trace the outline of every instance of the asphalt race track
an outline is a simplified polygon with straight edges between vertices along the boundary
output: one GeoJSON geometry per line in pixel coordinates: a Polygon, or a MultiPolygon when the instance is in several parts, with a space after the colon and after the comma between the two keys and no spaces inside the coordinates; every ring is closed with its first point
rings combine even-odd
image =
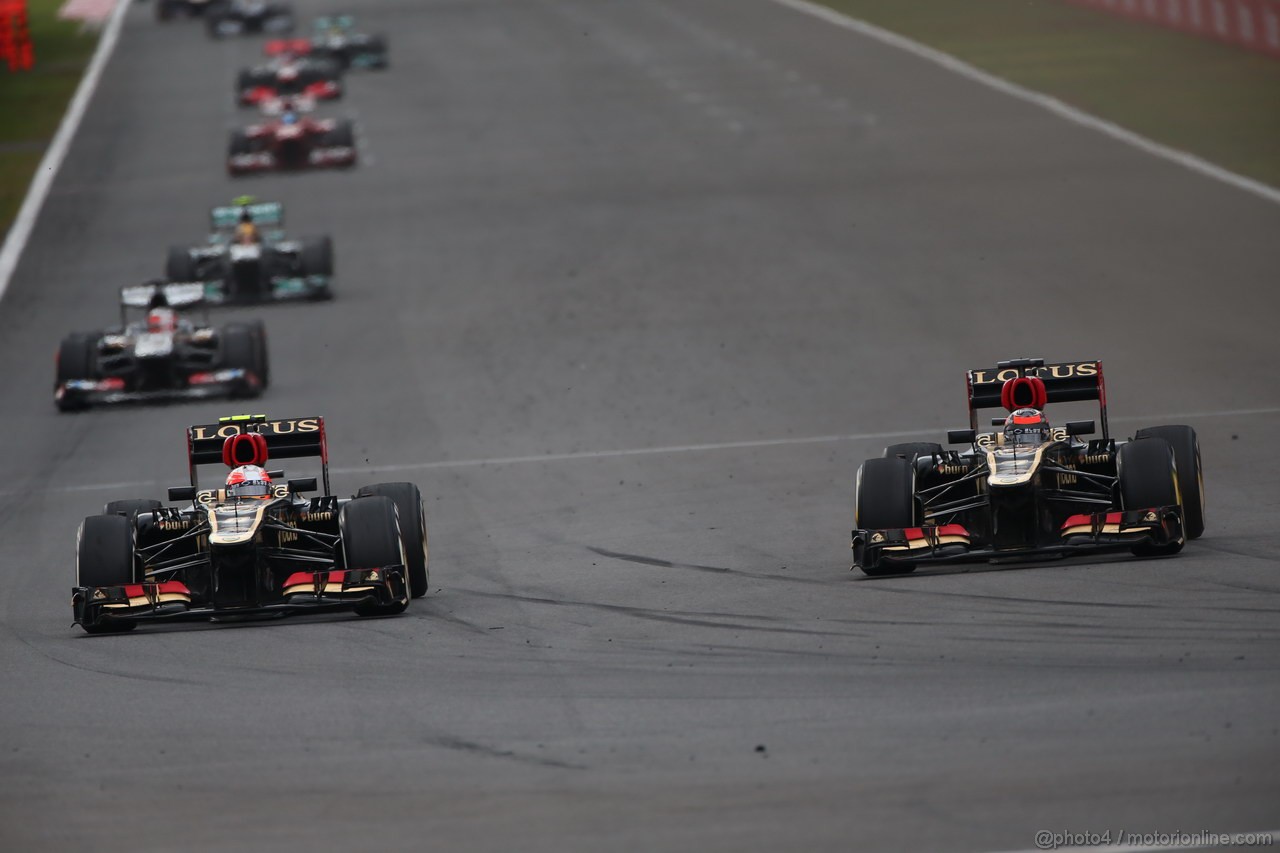
{"type": "Polygon", "coordinates": [[[161,26],[137,3],[0,310],[0,628],[0,848],[7,850],[403,850],[530,851],[1025,850],[1037,831],[1252,831],[1280,825],[1280,378],[1280,206],[1150,156],[881,44],[762,0],[367,0],[356,9],[365,28],[392,33],[390,71],[351,75],[348,97],[330,112],[357,116],[365,163],[351,172],[228,180],[222,168],[227,132],[241,117],[229,96],[235,69],[258,56],[259,39],[213,43],[190,21],[161,26]],[[154,496],[185,480],[184,426],[242,410],[327,417],[338,492],[383,480],[415,480],[428,500],[433,592],[398,619],[323,617],[227,626],[156,627],[96,638],[70,626],[75,527],[110,498],[154,496]],[[1177,557],[986,566],[872,580],[848,570],[854,470],[885,445],[966,425],[962,371],[1020,355],[1105,361],[1114,430],[1187,422],[1199,430],[1207,471],[1208,533],[1177,557]],[[339,264],[333,303],[219,311],[217,318],[262,315],[272,337],[273,385],[262,401],[56,413],[51,356],[61,335],[111,322],[117,287],[160,273],[166,245],[200,238],[208,207],[245,191],[286,202],[291,232],[334,234],[339,264]]]}

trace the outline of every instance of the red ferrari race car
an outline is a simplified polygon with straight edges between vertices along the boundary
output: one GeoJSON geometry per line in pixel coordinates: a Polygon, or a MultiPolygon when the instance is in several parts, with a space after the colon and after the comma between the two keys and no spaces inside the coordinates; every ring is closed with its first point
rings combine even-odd
{"type": "Polygon", "coordinates": [[[230,139],[227,167],[230,175],[234,177],[256,172],[279,170],[297,170],[315,168],[342,168],[355,166],[357,155],[353,122],[346,119],[314,119],[300,115],[292,110],[286,110],[280,117],[233,132],[230,139]]]}
{"type": "Polygon", "coordinates": [[[237,99],[241,106],[254,106],[275,98],[294,96],[303,96],[315,100],[333,100],[343,96],[342,74],[343,70],[338,61],[322,58],[302,58],[283,56],[264,65],[242,70],[237,77],[237,99]]]}

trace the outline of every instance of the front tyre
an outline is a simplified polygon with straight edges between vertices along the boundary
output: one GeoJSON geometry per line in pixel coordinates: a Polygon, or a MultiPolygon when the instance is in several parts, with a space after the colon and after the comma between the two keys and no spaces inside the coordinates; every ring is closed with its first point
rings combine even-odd
{"type": "MultiPolygon", "coordinates": [[[[86,517],[80,527],[77,537],[76,582],[77,587],[112,587],[135,583],[133,524],[130,518],[116,514],[104,515],[86,517]]],[[[117,633],[132,630],[137,624],[132,622],[108,622],[92,626],[83,626],[88,633],[117,633]]]]}
{"type": "Polygon", "coordinates": [[[1178,485],[1182,503],[1185,534],[1189,540],[1199,538],[1205,530],[1205,504],[1200,449],[1194,428],[1183,425],[1170,425],[1141,429],[1136,434],[1135,439],[1162,438],[1172,447],[1176,464],[1178,485]]]}
{"type": "MultiPolygon", "coordinates": [[[[395,503],[388,497],[376,495],[356,499],[344,505],[339,516],[339,528],[345,565],[348,570],[380,568],[392,565],[407,565],[406,557],[397,520],[395,503]]],[[[355,609],[358,616],[397,615],[406,609],[410,598],[407,594],[404,599],[386,605],[363,604],[355,609]]]]}
{"type": "MultiPolygon", "coordinates": [[[[913,461],[896,456],[889,458],[867,459],[858,470],[855,491],[854,525],[858,530],[877,530],[909,528],[916,526],[915,485],[915,466],[913,461]]],[[[908,573],[914,570],[915,565],[900,563],[876,568],[862,568],[865,574],[872,576],[908,573]]]]}
{"type": "MultiPolygon", "coordinates": [[[[1132,510],[1179,505],[1178,482],[1173,449],[1163,438],[1149,437],[1134,440],[1121,446],[1117,454],[1117,465],[1121,508],[1132,510]]],[[[1183,548],[1183,541],[1160,546],[1146,545],[1134,547],[1133,552],[1140,556],[1159,556],[1176,554],[1183,548]]]]}
{"type": "Polygon", "coordinates": [[[379,495],[391,499],[396,507],[400,532],[402,536],[411,593],[413,598],[420,598],[429,591],[428,549],[425,516],[425,510],[420,491],[415,484],[406,482],[377,484],[363,487],[356,494],[357,498],[379,495]]]}

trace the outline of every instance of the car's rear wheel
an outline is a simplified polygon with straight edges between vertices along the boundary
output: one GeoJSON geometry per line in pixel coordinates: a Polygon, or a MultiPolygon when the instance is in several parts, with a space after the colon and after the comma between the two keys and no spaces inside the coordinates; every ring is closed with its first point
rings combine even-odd
{"type": "MultiPolygon", "coordinates": [[[[895,456],[891,458],[867,459],[858,470],[855,491],[854,525],[856,529],[867,530],[898,529],[912,527],[916,524],[915,471],[914,462],[895,456]]],[[[862,568],[865,574],[873,576],[906,573],[914,570],[914,564],[895,564],[878,568],[862,568]]]]}
{"type": "Polygon", "coordinates": [[[246,396],[255,397],[259,395],[266,384],[260,372],[264,367],[260,362],[254,331],[248,323],[227,324],[223,329],[221,336],[223,363],[227,368],[242,369],[254,374],[260,380],[257,389],[249,392],[246,396]]]}
{"type": "Polygon", "coordinates": [[[196,277],[196,265],[189,249],[184,246],[171,246],[168,251],[165,270],[166,277],[169,281],[184,282],[194,281],[196,277]]]}
{"type": "Polygon", "coordinates": [[[356,498],[377,495],[384,496],[392,500],[396,507],[400,532],[402,536],[412,596],[416,598],[424,596],[429,590],[428,546],[425,517],[425,509],[419,488],[411,482],[377,484],[363,487],[357,493],[356,498]]]}
{"type": "MultiPolygon", "coordinates": [[[[346,569],[369,569],[406,564],[406,556],[397,520],[395,504],[390,497],[376,495],[355,499],[344,505],[339,516],[339,528],[346,569]]],[[[355,609],[359,616],[395,615],[403,612],[409,603],[409,591],[407,583],[405,599],[385,605],[365,604],[355,609]]]]}
{"type": "Polygon", "coordinates": [[[912,461],[921,456],[940,455],[943,451],[941,444],[930,442],[908,442],[889,445],[884,451],[883,458],[891,458],[900,457],[912,461]]]}
{"type": "MultiPolygon", "coordinates": [[[[1131,510],[1179,505],[1178,485],[1173,448],[1161,437],[1147,437],[1123,444],[1117,454],[1117,465],[1121,508],[1131,510]]],[[[1174,555],[1183,548],[1183,542],[1157,546],[1147,545],[1134,547],[1134,553],[1143,556],[1174,555]]]]}
{"type": "Polygon", "coordinates": [[[355,141],[354,124],[349,120],[340,120],[328,135],[327,144],[335,147],[339,146],[353,148],[355,147],[355,141]]]}
{"type": "Polygon", "coordinates": [[[162,507],[162,503],[154,499],[122,499],[106,502],[103,511],[103,515],[120,515],[132,520],[141,512],[151,512],[162,507]]]}
{"type": "Polygon", "coordinates": [[[334,269],[334,253],[332,239],[329,235],[318,237],[307,237],[302,239],[301,256],[302,275],[317,275],[332,276],[334,269]]]}
{"type": "MultiPolygon", "coordinates": [[[[77,539],[76,584],[80,587],[112,587],[136,583],[134,563],[133,532],[132,521],[123,515],[104,515],[86,517],[80,527],[77,539]]],[[[98,625],[84,627],[88,633],[113,633],[131,630],[136,626],[134,622],[108,622],[98,625]]]]}
{"type": "Polygon", "coordinates": [[[1183,512],[1185,533],[1188,539],[1200,538],[1205,528],[1205,503],[1200,449],[1194,428],[1183,425],[1169,425],[1142,429],[1136,433],[1135,439],[1155,437],[1164,439],[1172,447],[1177,468],[1177,477],[1183,512]]]}

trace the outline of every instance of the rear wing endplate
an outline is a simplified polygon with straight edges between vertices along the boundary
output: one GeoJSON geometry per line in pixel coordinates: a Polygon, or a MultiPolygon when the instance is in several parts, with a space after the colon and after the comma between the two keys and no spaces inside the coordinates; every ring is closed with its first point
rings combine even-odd
{"type": "Polygon", "coordinates": [[[978,429],[978,411],[1002,407],[1002,389],[1007,381],[1021,377],[1037,377],[1043,382],[1047,404],[1097,400],[1100,408],[1100,425],[1103,438],[1109,438],[1105,385],[1102,362],[1094,360],[1049,364],[1038,358],[1025,358],[999,362],[995,367],[967,371],[966,377],[971,429],[978,429]]]}
{"type": "Polygon", "coordinates": [[[223,463],[223,444],[228,437],[244,433],[257,433],[266,439],[269,459],[317,457],[321,460],[324,495],[331,494],[328,465],[327,443],[323,416],[316,416],[271,420],[264,415],[237,415],[220,419],[218,423],[190,426],[187,431],[190,478],[192,487],[198,488],[197,466],[223,463]]]}

